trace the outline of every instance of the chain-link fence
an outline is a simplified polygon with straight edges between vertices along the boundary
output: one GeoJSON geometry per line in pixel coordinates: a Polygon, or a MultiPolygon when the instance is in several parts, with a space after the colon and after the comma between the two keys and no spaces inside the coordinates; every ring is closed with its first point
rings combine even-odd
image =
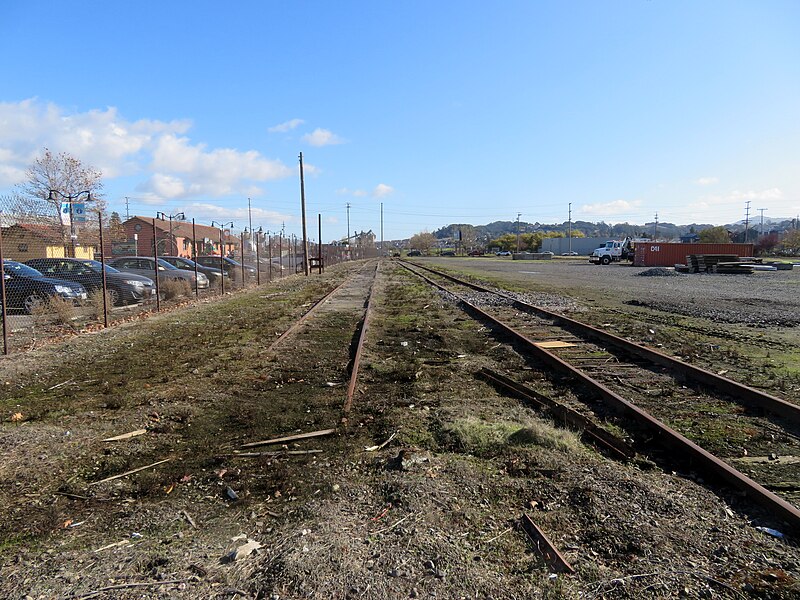
{"type": "MultiPolygon", "coordinates": [[[[98,212],[76,213],[70,205],[69,211],[56,216],[29,214],[16,217],[0,213],[0,305],[2,316],[4,353],[33,347],[45,340],[68,332],[89,331],[133,318],[144,312],[156,312],[194,299],[214,297],[245,288],[264,284],[304,270],[303,241],[295,236],[247,231],[234,234],[231,223],[206,225],[160,213],[158,218],[134,216],[123,222],[98,212]]],[[[324,267],[344,261],[378,256],[375,248],[309,244],[308,253],[311,272],[322,272],[324,267]]]]}

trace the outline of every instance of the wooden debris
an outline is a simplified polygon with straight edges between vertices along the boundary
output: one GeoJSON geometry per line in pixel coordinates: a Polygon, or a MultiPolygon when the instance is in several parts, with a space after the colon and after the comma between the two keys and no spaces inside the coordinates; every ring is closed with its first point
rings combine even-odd
{"type": "Polygon", "coordinates": [[[383,444],[367,447],[365,447],[364,451],[371,452],[376,451],[382,449],[387,445],[394,439],[398,432],[394,432],[387,440],[382,443],[383,444]]]}
{"type": "Polygon", "coordinates": [[[264,452],[236,452],[227,456],[243,458],[264,457],[273,457],[297,455],[304,455],[321,453],[324,451],[320,449],[314,449],[312,450],[276,451],[264,452]]]}
{"type": "Polygon", "coordinates": [[[336,428],[322,430],[277,438],[248,443],[241,446],[243,448],[253,447],[263,445],[282,443],[298,440],[324,436],[330,435],[336,432],[336,428]]]}
{"type": "Polygon", "coordinates": [[[60,383],[48,388],[48,391],[51,391],[60,387],[67,384],[74,382],[74,379],[70,379],[68,380],[60,383]]]}
{"type": "Polygon", "coordinates": [[[198,527],[193,519],[186,510],[181,510],[182,514],[183,514],[187,521],[194,529],[198,529],[198,527]]]}
{"type": "Polygon", "coordinates": [[[118,542],[112,543],[97,549],[93,551],[95,553],[108,549],[115,547],[121,546],[129,543],[129,540],[125,539],[127,540],[122,540],[118,542]]]}
{"type": "Polygon", "coordinates": [[[122,478],[127,476],[156,466],[170,461],[173,459],[169,458],[145,466],[134,469],[118,475],[112,476],[96,482],[90,483],[89,486],[93,486],[98,485],[102,483],[122,478]]]}
{"type": "Polygon", "coordinates": [[[174,580],[134,583],[128,583],[109,586],[81,594],[67,596],[68,599],[84,599],[91,598],[112,590],[142,587],[149,587],[182,584],[188,583],[191,579],[176,579],[174,580]]]}
{"type": "Polygon", "coordinates": [[[573,347],[577,346],[577,344],[555,340],[556,341],[548,341],[538,342],[534,344],[538,347],[546,349],[551,349],[562,348],[573,347]]]}
{"type": "Polygon", "coordinates": [[[145,429],[140,429],[131,432],[108,438],[101,440],[104,442],[108,442],[124,440],[128,439],[145,434],[148,431],[145,429]]]}

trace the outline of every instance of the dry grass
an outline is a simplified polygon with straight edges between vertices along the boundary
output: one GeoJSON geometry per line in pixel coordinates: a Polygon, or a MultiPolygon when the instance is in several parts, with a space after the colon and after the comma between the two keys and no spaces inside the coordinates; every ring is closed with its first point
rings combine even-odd
{"type": "Polygon", "coordinates": [[[49,323],[53,323],[57,325],[63,325],[72,326],[72,323],[76,316],[76,310],[72,301],[63,298],[55,294],[37,305],[32,309],[31,314],[36,324],[43,325],[49,323]]]}
{"type": "Polygon", "coordinates": [[[160,280],[160,292],[162,293],[165,300],[170,300],[184,296],[189,296],[192,291],[191,287],[188,281],[183,279],[165,279],[160,280]]]}
{"type": "Polygon", "coordinates": [[[579,441],[571,432],[555,428],[543,422],[531,420],[523,424],[505,421],[488,422],[474,417],[463,418],[446,425],[443,429],[453,446],[463,451],[479,456],[495,455],[510,446],[533,445],[563,451],[574,451],[580,446],[579,441]]]}
{"type": "MultiPolygon", "coordinates": [[[[97,289],[89,293],[87,307],[91,316],[95,319],[98,320],[102,319],[104,315],[104,301],[102,289],[97,289]]],[[[113,305],[110,294],[106,293],[106,301],[109,312],[113,305]]]]}

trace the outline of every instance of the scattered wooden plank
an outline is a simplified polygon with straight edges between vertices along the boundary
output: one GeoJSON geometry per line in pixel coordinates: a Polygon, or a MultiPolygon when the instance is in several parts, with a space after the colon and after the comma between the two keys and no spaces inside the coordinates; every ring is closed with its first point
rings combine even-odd
{"type": "Polygon", "coordinates": [[[120,441],[121,440],[130,439],[130,438],[145,434],[148,431],[145,429],[140,429],[131,432],[108,438],[101,440],[104,442],[120,441]]]}
{"type": "Polygon", "coordinates": [[[91,598],[112,590],[146,587],[154,587],[168,585],[173,585],[187,583],[192,580],[188,579],[175,579],[173,580],[148,582],[120,584],[103,587],[86,593],[67,596],[68,599],[86,599],[91,598]]]}
{"type": "Polygon", "coordinates": [[[546,341],[534,343],[537,347],[549,349],[561,348],[574,347],[578,345],[576,344],[558,340],[554,341],[546,341]]]}
{"type": "Polygon", "coordinates": [[[195,522],[191,516],[190,516],[186,510],[182,510],[182,513],[188,522],[194,529],[198,529],[198,528],[195,522]]]}
{"type": "Polygon", "coordinates": [[[335,433],[336,428],[323,430],[271,439],[248,443],[241,446],[243,448],[255,447],[256,446],[289,442],[304,439],[326,436],[335,433]]]}
{"type": "Polygon", "coordinates": [[[110,481],[125,477],[132,474],[145,470],[170,461],[173,459],[169,458],[151,464],[128,471],[124,473],[109,477],[99,481],[88,484],[89,486],[93,486],[110,481]]]}
{"type": "Polygon", "coordinates": [[[244,458],[263,457],[265,456],[270,457],[276,457],[290,455],[304,455],[321,453],[324,451],[320,449],[314,449],[312,450],[279,451],[263,452],[236,452],[227,456],[244,458]]]}
{"type": "Polygon", "coordinates": [[[126,539],[127,540],[122,540],[118,542],[112,543],[97,549],[93,551],[95,553],[108,549],[115,547],[121,546],[129,543],[131,541],[126,539]]]}

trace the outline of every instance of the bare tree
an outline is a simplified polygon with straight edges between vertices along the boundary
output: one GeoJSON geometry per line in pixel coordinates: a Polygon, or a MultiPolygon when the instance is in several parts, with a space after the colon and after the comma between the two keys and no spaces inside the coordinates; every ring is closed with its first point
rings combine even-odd
{"type": "Polygon", "coordinates": [[[88,191],[91,196],[84,201],[87,210],[104,210],[105,202],[101,195],[103,187],[101,179],[102,173],[68,153],[64,152],[53,154],[49,149],[45,148],[42,155],[33,162],[26,172],[26,180],[17,186],[21,205],[18,209],[25,213],[41,213],[43,210],[51,214],[47,216],[59,217],[58,221],[61,225],[62,234],[66,236],[68,226],[61,214],[60,208],[64,198],[56,194],[52,198],[49,191],[56,190],[65,196],[75,196],[81,192],[88,191]]]}

